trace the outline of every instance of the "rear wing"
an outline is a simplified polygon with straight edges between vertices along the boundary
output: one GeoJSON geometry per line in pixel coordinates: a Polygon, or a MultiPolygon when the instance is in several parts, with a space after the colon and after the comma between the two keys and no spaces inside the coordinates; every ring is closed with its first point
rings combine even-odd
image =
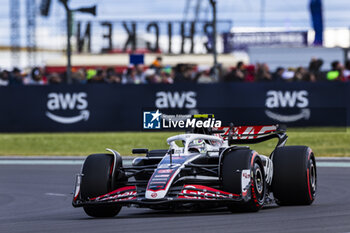
{"type": "MultiPolygon", "coordinates": [[[[225,140],[227,140],[229,145],[238,144],[251,144],[258,143],[275,138],[279,139],[276,147],[285,144],[288,137],[286,134],[286,125],[274,125],[252,126],[235,126],[231,122],[230,126],[226,126],[215,128],[203,128],[205,127],[197,128],[193,128],[188,132],[202,134],[213,135],[218,136],[225,140]]],[[[196,118],[203,121],[209,118],[214,118],[214,114],[199,114],[195,115],[192,115],[192,118],[196,118]]]]}
{"type": "Polygon", "coordinates": [[[236,126],[230,125],[232,126],[227,126],[215,128],[212,129],[212,133],[217,136],[221,137],[225,140],[227,140],[229,145],[236,144],[251,144],[258,143],[275,138],[277,138],[278,142],[277,146],[281,145],[285,143],[288,137],[286,134],[286,127],[282,125],[277,125],[255,126],[236,126]]]}

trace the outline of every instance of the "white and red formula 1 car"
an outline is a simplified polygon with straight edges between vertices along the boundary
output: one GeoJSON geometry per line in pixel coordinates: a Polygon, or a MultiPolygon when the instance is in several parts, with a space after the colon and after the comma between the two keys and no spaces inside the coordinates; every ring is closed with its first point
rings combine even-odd
{"type": "Polygon", "coordinates": [[[138,157],[134,159],[131,166],[123,166],[122,158],[117,151],[107,149],[111,154],[95,154],[88,156],[76,181],[73,203],[73,207],[83,207],[88,216],[99,217],[112,217],[118,214],[122,206],[134,206],[155,209],[167,209],[200,207],[209,208],[226,206],[232,211],[258,211],[266,204],[274,200],[278,205],[310,205],[315,199],[317,180],[315,156],[308,146],[285,146],[287,139],[286,130],[278,125],[262,126],[223,127],[214,129],[193,129],[191,133],[174,136],[167,139],[170,148],[166,150],[133,149],[133,154],[146,154],[146,157],[138,157]],[[269,156],[262,155],[246,146],[236,146],[240,144],[258,143],[273,138],[279,139],[277,145],[269,156]]]}

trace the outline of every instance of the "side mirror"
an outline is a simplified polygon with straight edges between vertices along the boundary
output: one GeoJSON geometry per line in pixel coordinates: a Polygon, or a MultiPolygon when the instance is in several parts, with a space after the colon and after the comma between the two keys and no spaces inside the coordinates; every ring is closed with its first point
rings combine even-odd
{"type": "Polygon", "coordinates": [[[147,154],[148,153],[148,149],[144,148],[136,148],[138,149],[133,149],[132,152],[132,154],[147,154]]]}

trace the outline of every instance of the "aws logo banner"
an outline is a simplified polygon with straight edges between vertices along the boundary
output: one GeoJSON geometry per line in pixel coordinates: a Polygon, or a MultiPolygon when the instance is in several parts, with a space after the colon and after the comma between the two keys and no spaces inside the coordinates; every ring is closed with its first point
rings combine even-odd
{"type": "Polygon", "coordinates": [[[192,109],[197,107],[197,98],[196,100],[197,93],[192,91],[176,92],[169,92],[161,91],[156,93],[156,99],[155,104],[156,108],[161,109],[171,108],[172,109],[178,108],[181,109],[185,108],[186,109],[192,109]]]}
{"type": "Polygon", "coordinates": [[[87,93],[83,92],[73,93],[60,93],[52,92],[48,94],[47,109],[46,116],[53,121],[58,123],[65,124],[72,124],[77,123],[81,121],[86,121],[89,119],[90,113],[88,109],[87,93]]]}
{"type": "Polygon", "coordinates": [[[266,106],[265,114],[270,118],[277,121],[284,123],[295,122],[301,120],[307,120],[311,117],[311,112],[309,108],[309,100],[308,98],[309,94],[306,90],[294,91],[283,91],[269,90],[266,95],[265,108],[266,106]]]}

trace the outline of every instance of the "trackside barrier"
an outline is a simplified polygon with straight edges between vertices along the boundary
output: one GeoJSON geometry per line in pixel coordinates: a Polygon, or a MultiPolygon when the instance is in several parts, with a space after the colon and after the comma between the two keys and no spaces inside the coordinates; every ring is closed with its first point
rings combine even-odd
{"type": "Polygon", "coordinates": [[[162,113],[172,114],[205,113],[214,113],[216,119],[220,119],[225,123],[232,122],[237,125],[270,124],[282,123],[288,126],[350,126],[350,84],[346,83],[248,83],[193,84],[155,85],[118,85],[104,84],[31,86],[0,87],[0,132],[24,132],[111,131],[139,131],[143,129],[143,111],[158,110],[162,113]]]}

